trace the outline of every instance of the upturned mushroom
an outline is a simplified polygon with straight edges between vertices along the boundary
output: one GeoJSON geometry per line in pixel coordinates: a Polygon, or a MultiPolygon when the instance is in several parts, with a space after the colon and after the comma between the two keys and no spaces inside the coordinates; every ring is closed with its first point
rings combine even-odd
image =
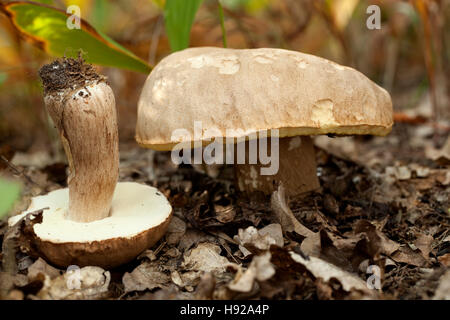
{"type": "Polygon", "coordinates": [[[185,154],[190,146],[198,150],[203,148],[211,154],[221,157],[217,141],[227,145],[223,158],[234,159],[236,182],[239,189],[248,193],[259,191],[269,195],[279,182],[283,182],[287,195],[296,195],[319,188],[314,148],[310,136],[327,134],[336,135],[387,135],[391,130],[393,123],[393,112],[391,98],[387,91],[377,85],[357,70],[311,55],[287,50],[266,48],[241,50],[205,47],[187,49],[167,56],[156,66],[146,81],[138,105],[138,118],[136,130],[136,140],[141,146],[159,150],[170,150],[181,148],[185,154]],[[267,159],[261,158],[261,149],[258,154],[254,144],[252,149],[251,142],[259,138],[259,147],[265,147],[266,136],[271,138],[268,144],[273,162],[278,160],[276,173],[263,172],[267,167],[267,159]],[[239,155],[239,146],[247,144],[245,156],[239,155]],[[214,144],[215,151],[207,150],[209,144],[214,144]]]}
{"type": "Polygon", "coordinates": [[[109,268],[128,262],[158,241],[163,235],[168,226],[173,211],[166,198],[155,188],[137,183],[127,182],[118,183],[119,163],[118,129],[114,94],[103,76],[97,74],[92,66],[84,63],[82,59],[70,59],[61,59],[43,67],[40,72],[44,87],[45,105],[59,132],[69,162],[68,188],[56,190],[46,195],[33,198],[30,206],[23,214],[10,218],[9,224],[13,225],[29,212],[48,207],[43,214],[41,223],[34,224],[34,245],[39,254],[55,265],[62,267],[73,265],[83,266],[92,265],[109,268]]]}

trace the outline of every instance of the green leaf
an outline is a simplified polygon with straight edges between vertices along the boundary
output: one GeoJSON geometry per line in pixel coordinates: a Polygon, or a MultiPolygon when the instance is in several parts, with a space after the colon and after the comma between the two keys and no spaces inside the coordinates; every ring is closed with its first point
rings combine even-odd
{"type": "Polygon", "coordinates": [[[53,5],[53,0],[33,0],[30,2],[34,2],[48,5],[53,5]]]}
{"type": "Polygon", "coordinates": [[[8,76],[6,73],[0,73],[0,86],[7,80],[8,76]]]}
{"type": "Polygon", "coordinates": [[[221,26],[222,33],[222,37],[223,47],[226,48],[227,48],[227,40],[224,15],[223,8],[221,3],[220,0],[218,0],[218,5],[220,22],[221,26]]]}
{"type": "Polygon", "coordinates": [[[165,16],[165,26],[169,41],[172,51],[177,51],[185,49],[189,46],[190,33],[193,22],[194,22],[195,16],[203,0],[166,0],[164,12],[165,16]]]}
{"type": "Polygon", "coordinates": [[[21,1],[14,1],[6,3],[0,2],[0,10],[6,14],[20,34],[27,40],[50,54],[56,56],[76,57],[81,49],[82,50],[84,59],[90,63],[126,69],[144,73],[149,73],[152,68],[148,64],[104,34],[94,29],[89,23],[80,18],[80,29],[70,29],[67,22],[70,17],[70,21],[75,22],[75,17],[68,14],[63,11],[45,5],[21,1]]]}
{"type": "Polygon", "coordinates": [[[21,188],[19,184],[15,183],[2,179],[0,179],[0,219],[8,213],[12,208],[15,202],[18,198],[20,194],[21,188]]]}

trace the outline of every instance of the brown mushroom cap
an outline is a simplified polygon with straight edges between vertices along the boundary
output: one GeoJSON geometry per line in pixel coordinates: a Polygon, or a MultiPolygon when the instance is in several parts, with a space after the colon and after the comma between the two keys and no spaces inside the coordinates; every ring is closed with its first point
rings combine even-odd
{"type": "MultiPolygon", "coordinates": [[[[217,128],[225,139],[227,129],[243,129],[242,135],[234,138],[240,138],[262,130],[279,129],[279,137],[327,134],[347,135],[368,134],[384,136],[389,133],[393,124],[393,112],[391,98],[387,91],[377,85],[357,70],[343,66],[322,58],[298,52],[269,48],[240,50],[209,47],[187,49],[171,54],[160,62],[151,73],[144,86],[138,106],[138,118],[136,130],[136,140],[140,145],[159,150],[169,150],[182,141],[171,139],[175,129],[184,128],[194,137],[194,121],[201,121],[203,128],[217,128]]],[[[204,144],[215,138],[205,133],[202,138],[204,144]]]]}
{"type": "Polygon", "coordinates": [[[33,198],[31,205],[25,213],[10,218],[9,225],[13,225],[29,212],[48,207],[49,209],[44,211],[42,223],[33,225],[34,237],[34,242],[39,254],[55,265],[62,267],[66,267],[70,265],[86,266],[93,265],[105,268],[112,268],[130,261],[157,242],[164,234],[170,222],[172,214],[172,209],[166,198],[153,187],[131,182],[123,182],[117,184],[111,204],[111,215],[106,218],[91,222],[76,222],[65,218],[69,205],[69,192],[67,188],[54,191],[46,195],[33,198]]]}

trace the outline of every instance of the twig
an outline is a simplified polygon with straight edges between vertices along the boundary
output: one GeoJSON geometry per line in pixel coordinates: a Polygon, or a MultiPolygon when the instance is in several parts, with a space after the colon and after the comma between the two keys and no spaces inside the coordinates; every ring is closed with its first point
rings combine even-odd
{"type": "Polygon", "coordinates": [[[314,6],[318,12],[324,19],[329,30],[334,35],[341,45],[342,48],[345,55],[346,59],[350,66],[354,66],[353,56],[349,46],[349,44],[343,33],[339,29],[336,24],[335,20],[331,14],[324,8],[324,4],[318,1],[317,2],[313,2],[314,6]]]}
{"type": "Polygon", "coordinates": [[[149,54],[149,63],[150,65],[154,65],[156,61],[156,55],[158,47],[160,36],[161,38],[162,29],[164,20],[163,15],[160,15],[156,21],[156,25],[152,34],[150,47],[149,54]]]}
{"type": "Polygon", "coordinates": [[[2,160],[15,174],[23,177],[30,183],[40,188],[42,188],[42,186],[41,186],[35,182],[29,177],[25,174],[23,170],[21,171],[7,159],[2,155],[0,155],[0,160],[2,160]]]}
{"type": "Polygon", "coordinates": [[[241,264],[228,249],[225,245],[221,244],[221,245],[230,256],[232,257],[236,264],[241,265],[241,264]]]}
{"type": "Polygon", "coordinates": [[[432,33],[430,21],[428,11],[428,5],[427,1],[415,0],[415,5],[418,11],[422,21],[423,30],[424,34],[424,43],[425,41],[424,56],[425,64],[430,84],[430,88],[431,94],[433,118],[435,123],[437,119],[438,105],[436,89],[435,67],[433,61],[433,47],[431,41],[432,33]]]}
{"type": "Polygon", "coordinates": [[[162,250],[167,243],[166,241],[165,241],[161,243],[154,252],[155,256],[162,250]]]}

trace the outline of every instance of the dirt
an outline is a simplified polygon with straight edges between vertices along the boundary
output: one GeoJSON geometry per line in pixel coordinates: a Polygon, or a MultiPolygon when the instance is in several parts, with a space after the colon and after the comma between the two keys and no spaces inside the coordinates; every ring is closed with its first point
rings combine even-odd
{"type": "Polygon", "coordinates": [[[61,58],[56,60],[49,64],[44,65],[39,71],[39,75],[42,80],[45,94],[53,94],[61,90],[70,89],[75,90],[83,87],[89,82],[96,82],[106,79],[97,73],[94,67],[90,64],[85,63],[80,53],[79,58],[61,58]]]}

